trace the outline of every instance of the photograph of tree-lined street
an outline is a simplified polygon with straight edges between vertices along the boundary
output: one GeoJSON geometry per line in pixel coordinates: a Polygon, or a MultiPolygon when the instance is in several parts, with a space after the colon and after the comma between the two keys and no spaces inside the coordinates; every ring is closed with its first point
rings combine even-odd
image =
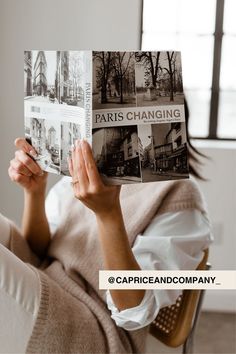
{"type": "Polygon", "coordinates": [[[117,108],[123,105],[126,107],[136,107],[135,74],[135,56],[133,52],[93,52],[93,109],[117,108]]]}
{"type": "Polygon", "coordinates": [[[24,56],[24,83],[25,99],[38,102],[58,104],[64,104],[82,107],[84,106],[83,70],[84,66],[83,61],[83,52],[77,51],[25,51],[24,56]]]}
{"type": "Polygon", "coordinates": [[[184,104],[184,99],[182,78],[181,57],[180,52],[170,51],[165,51],[161,52],[135,52],[136,64],[135,70],[137,98],[137,106],[141,107],[145,106],[172,105],[173,104],[184,104]]]}

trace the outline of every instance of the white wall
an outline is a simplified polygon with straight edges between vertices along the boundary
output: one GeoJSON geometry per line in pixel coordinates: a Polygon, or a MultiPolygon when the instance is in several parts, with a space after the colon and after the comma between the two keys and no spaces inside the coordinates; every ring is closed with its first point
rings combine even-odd
{"type": "MultiPolygon", "coordinates": [[[[0,76],[1,80],[0,89],[0,149],[1,153],[0,186],[0,211],[19,223],[22,209],[22,193],[20,189],[9,181],[7,173],[8,164],[13,155],[14,149],[13,142],[16,136],[23,136],[23,50],[28,49],[137,49],[139,45],[140,7],[140,0],[66,0],[43,0],[39,2],[35,0],[0,0],[0,76]]],[[[216,241],[210,252],[210,260],[214,269],[235,269],[235,242],[236,236],[235,232],[236,188],[236,151],[234,146],[228,147],[220,145],[204,146],[198,143],[203,151],[212,158],[202,172],[211,180],[201,185],[208,201],[211,216],[216,232],[216,241]]],[[[235,307],[235,292],[223,291],[207,291],[204,309],[231,310],[235,307]]],[[[50,175],[50,185],[58,178],[50,175]]]]}
{"type": "MultiPolygon", "coordinates": [[[[27,49],[92,49],[96,50],[139,49],[140,8],[141,0],[65,0],[0,0],[0,76],[1,80],[0,87],[0,142],[1,155],[0,184],[0,211],[19,223],[22,205],[22,193],[19,188],[10,183],[7,173],[8,164],[13,155],[14,150],[13,141],[18,136],[23,136],[23,52],[27,49]]],[[[56,176],[50,176],[51,183],[56,180],[56,176]]]]}
{"type": "MultiPolygon", "coordinates": [[[[227,142],[193,141],[194,145],[202,152],[206,154],[210,159],[205,164],[203,170],[203,175],[210,179],[206,182],[200,182],[201,188],[207,200],[215,240],[210,249],[209,259],[212,266],[212,270],[216,269],[229,270],[236,270],[236,142],[227,142]]],[[[206,294],[203,308],[208,310],[231,311],[236,311],[236,291],[225,290],[219,291],[210,290],[206,294]]]]}

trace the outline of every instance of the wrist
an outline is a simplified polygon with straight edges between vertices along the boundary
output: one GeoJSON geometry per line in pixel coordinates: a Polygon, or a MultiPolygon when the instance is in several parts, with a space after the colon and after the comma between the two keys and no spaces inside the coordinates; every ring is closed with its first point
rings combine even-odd
{"type": "Polygon", "coordinates": [[[120,204],[117,205],[113,207],[108,210],[100,211],[101,212],[96,212],[96,217],[98,221],[115,221],[121,218],[123,218],[121,209],[120,204]]]}
{"type": "Polygon", "coordinates": [[[122,232],[125,232],[125,229],[123,217],[121,208],[120,206],[115,208],[104,213],[96,214],[97,223],[99,228],[102,229],[122,230],[122,232]]]}
{"type": "Polygon", "coordinates": [[[46,193],[46,188],[43,189],[37,190],[34,191],[25,189],[24,190],[24,194],[26,199],[41,200],[43,200],[44,202],[46,193]]]}

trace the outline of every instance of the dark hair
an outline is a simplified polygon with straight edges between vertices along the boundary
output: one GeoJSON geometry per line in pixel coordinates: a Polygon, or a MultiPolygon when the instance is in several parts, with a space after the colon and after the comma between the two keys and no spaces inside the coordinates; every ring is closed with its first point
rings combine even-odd
{"type": "Polygon", "coordinates": [[[187,149],[189,165],[189,172],[198,179],[206,181],[208,179],[206,179],[199,173],[198,169],[203,165],[202,158],[208,158],[206,155],[198,151],[192,144],[190,140],[189,129],[189,110],[188,105],[186,99],[184,100],[185,118],[186,122],[187,142],[187,149]]]}

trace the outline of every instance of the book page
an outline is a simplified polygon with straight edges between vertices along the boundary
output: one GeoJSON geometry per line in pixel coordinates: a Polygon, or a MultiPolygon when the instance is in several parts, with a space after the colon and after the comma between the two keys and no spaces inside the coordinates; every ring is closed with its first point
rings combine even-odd
{"type": "Polygon", "coordinates": [[[71,154],[71,147],[79,137],[81,139],[86,136],[85,119],[85,74],[84,52],[80,51],[34,51],[25,51],[24,81],[25,91],[24,105],[25,123],[25,135],[27,139],[34,147],[38,153],[37,161],[43,170],[58,174],[69,175],[67,159],[71,154]]]}

